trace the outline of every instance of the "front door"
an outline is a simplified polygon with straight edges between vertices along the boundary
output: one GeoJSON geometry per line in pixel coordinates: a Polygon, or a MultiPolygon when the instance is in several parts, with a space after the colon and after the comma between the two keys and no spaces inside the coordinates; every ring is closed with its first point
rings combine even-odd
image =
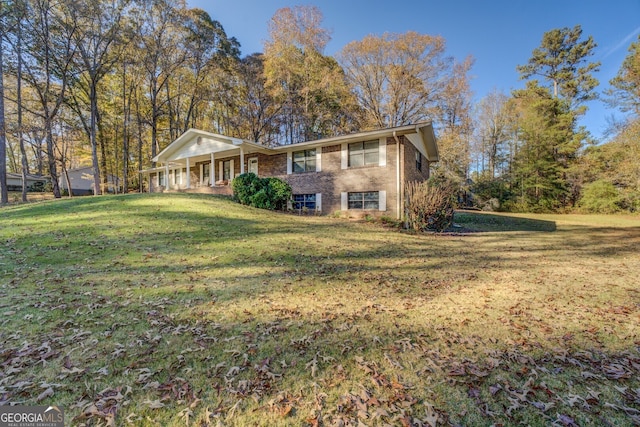
{"type": "Polygon", "coordinates": [[[253,157],[248,160],[248,172],[251,173],[255,174],[257,177],[258,173],[258,159],[257,157],[253,157]]]}

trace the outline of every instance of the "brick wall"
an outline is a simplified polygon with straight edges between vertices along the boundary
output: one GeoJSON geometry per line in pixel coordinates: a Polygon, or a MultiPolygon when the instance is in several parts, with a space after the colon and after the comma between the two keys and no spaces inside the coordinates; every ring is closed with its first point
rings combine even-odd
{"type": "Polygon", "coordinates": [[[386,191],[386,211],[349,211],[349,215],[358,216],[366,214],[395,216],[397,199],[396,192],[396,146],[394,138],[388,138],[386,142],[386,166],[366,166],[354,168],[341,169],[341,145],[326,146],[322,148],[321,172],[313,172],[286,174],[286,154],[281,164],[283,172],[277,176],[288,182],[291,186],[294,194],[322,193],[322,214],[330,214],[341,210],[341,192],[348,192],[386,191]]]}
{"type": "Polygon", "coordinates": [[[404,143],[404,165],[405,183],[418,181],[419,182],[429,179],[429,163],[424,155],[421,156],[422,164],[421,170],[418,170],[416,166],[416,155],[419,151],[409,142],[404,143]]]}

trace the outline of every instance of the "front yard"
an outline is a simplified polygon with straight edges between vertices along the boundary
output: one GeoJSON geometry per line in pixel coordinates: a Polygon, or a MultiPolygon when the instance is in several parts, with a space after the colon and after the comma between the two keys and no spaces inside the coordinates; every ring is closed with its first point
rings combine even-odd
{"type": "Polygon", "coordinates": [[[417,235],[385,229],[378,224],[321,217],[300,217],[247,208],[223,198],[185,194],[143,195],[76,198],[0,209],[0,404],[61,405],[69,425],[106,425],[376,425],[640,425],[640,219],[636,217],[512,215],[457,213],[456,222],[474,233],[417,235]]]}

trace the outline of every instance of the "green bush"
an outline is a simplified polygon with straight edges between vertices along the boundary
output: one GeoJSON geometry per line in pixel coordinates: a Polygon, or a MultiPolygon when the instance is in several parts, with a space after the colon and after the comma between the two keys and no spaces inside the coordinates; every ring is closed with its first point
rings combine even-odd
{"type": "Polygon", "coordinates": [[[274,209],[270,199],[267,188],[262,188],[251,196],[251,200],[250,205],[251,206],[263,209],[275,210],[274,209]]]}
{"type": "Polygon", "coordinates": [[[269,181],[266,186],[268,191],[269,197],[274,209],[279,210],[286,210],[288,201],[292,199],[292,192],[291,188],[288,183],[280,179],[276,178],[264,178],[269,181]]]}
{"type": "Polygon", "coordinates": [[[455,188],[452,183],[442,180],[435,181],[430,179],[430,181],[419,183],[409,183],[406,188],[406,212],[408,227],[418,231],[425,231],[429,230],[441,232],[445,230],[451,226],[453,222],[455,188]]]}
{"type": "Polygon", "coordinates": [[[232,187],[234,200],[244,205],[250,205],[252,204],[251,200],[254,194],[258,192],[262,187],[262,180],[252,173],[246,173],[238,176],[233,180],[231,185],[232,187]]]}
{"type": "Polygon", "coordinates": [[[232,185],[235,200],[242,204],[252,206],[257,208],[273,210],[285,210],[288,202],[291,198],[292,192],[290,186],[284,181],[278,178],[258,178],[253,172],[240,175],[233,180],[232,185]]]}
{"type": "Polygon", "coordinates": [[[586,185],[583,189],[580,201],[580,207],[585,211],[591,213],[602,213],[606,214],[619,212],[621,209],[621,203],[623,202],[623,198],[619,191],[611,182],[604,180],[598,180],[586,185]]]}
{"type": "Polygon", "coordinates": [[[483,210],[498,211],[503,209],[505,204],[511,197],[510,191],[504,179],[500,178],[495,178],[486,173],[474,175],[474,180],[470,187],[473,197],[473,201],[475,205],[483,210]]]}

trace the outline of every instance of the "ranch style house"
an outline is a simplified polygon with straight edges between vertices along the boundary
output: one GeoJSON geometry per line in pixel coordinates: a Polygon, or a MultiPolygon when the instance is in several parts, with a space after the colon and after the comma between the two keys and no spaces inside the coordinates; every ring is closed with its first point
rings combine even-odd
{"type": "Polygon", "coordinates": [[[260,177],[279,177],[290,185],[293,193],[292,208],[325,214],[331,214],[340,211],[350,216],[381,215],[402,219],[405,183],[426,180],[430,174],[430,164],[439,160],[438,149],[432,123],[420,123],[391,128],[369,131],[294,144],[270,147],[249,141],[194,129],[188,130],[152,159],[156,166],[141,172],[148,179],[150,192],[185,191],[232,195],[230,183],[236,175],[251,172],[260,177]]]}

